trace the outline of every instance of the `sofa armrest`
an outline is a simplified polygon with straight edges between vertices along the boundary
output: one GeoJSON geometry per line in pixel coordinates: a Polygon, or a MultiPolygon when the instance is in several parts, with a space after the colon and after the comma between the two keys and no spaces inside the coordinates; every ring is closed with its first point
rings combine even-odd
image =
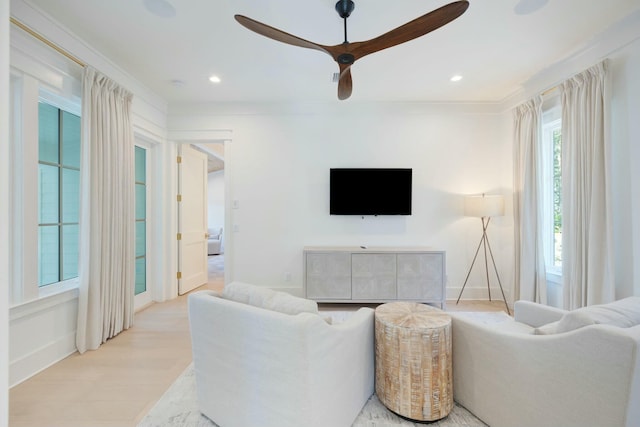
{"type": "Polygon", "coordinates": [[[362,324],[374,324],[374,315],[375,311],[373,309],[365,307],[361,307],[345,320],[332,326],[334,328],[339,329],[360,328],[362,324]]]}
{"type": "Polygon", "coordinates": [[[638,375],[633,376],[638,364],[640,325],[633,328],[620,328],[607,325],[591,325],[566,333],[544,336],[503,332],[491,326],[460,317],[454,317],[452,330],[453,344],[453,357],[454,397],[456,401],[492,427],[529,427],[552,426],[575,427],[599,427],[604,426],[629,427],[637,425],[638,409],[638,375]]]}
{"type": "Polygon", "coordinates": [[[330,326],[317,316],[307,315],[314,322],[313,333],[306,335],[309,352],[308,357],[310,381],[314,392],[322,398],[311,400],[313,421],[309,420],[303,425],[318,427],[330,426],[334,427],[349,427],[374,391],[375,368],[374,349],[374,311],[370,308],[361,308],[344,322],[330,326]],[[349,419],[349,424],[339,421],[349,419]]]}
{"type": "Polygon", "coordinates": [[[557,321],[567,312],[564,310],[558,308],[545,305],[522,300],[514,302],[514,321],[526,324],[533,327],[539,327],[546,324],[557,321]]]}

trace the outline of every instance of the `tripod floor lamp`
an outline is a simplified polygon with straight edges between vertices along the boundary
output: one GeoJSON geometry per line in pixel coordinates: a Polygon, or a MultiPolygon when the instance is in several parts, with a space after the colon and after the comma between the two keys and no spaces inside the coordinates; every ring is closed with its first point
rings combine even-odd
{"type": "Polygon", "coordinates": [[[455,304],[459,302],[479,253],[481,247],[484,248],[484,257],[487,285],[489,296],[489,301],[491,301],[491,294],[489,278],[488,255],[490,256],[506,308],[509,315],[510,312],[498,272],[487,234],[487,230],[491,217],[504,215],[504,197],[501,195],[483,195],[466,196],[464,200],[464,216],[479,217],[482,222],[482,235],[467,275],[463,286],[455,304]]]}

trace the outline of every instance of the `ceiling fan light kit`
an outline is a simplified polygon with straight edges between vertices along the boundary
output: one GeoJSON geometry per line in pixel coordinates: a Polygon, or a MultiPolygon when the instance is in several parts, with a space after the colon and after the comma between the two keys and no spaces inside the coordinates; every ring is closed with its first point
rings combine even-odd
{"type": "Polygon", "coordinates": [[[349,98],[352,92],[352,85],[351,66],[359,59],[365,56],[406,42],[422,36],[447,24],[462,15],[468,8],[469,2],[465,0],[452,2],[428,13],[375,38],[365,41],[350,43],[347,37],[347,19],[356,7],[352,0],[338,0],[335,7],[340,17],[344,19],[344,42],[340,44],[331,46],[318,44],[295,36],[242,15],[235,15],[235,19],[246,28],[259,34],[277,41],[295,46],[322,51],[331,56],[339,65],[338,98],[342,100],[349,98]]]}

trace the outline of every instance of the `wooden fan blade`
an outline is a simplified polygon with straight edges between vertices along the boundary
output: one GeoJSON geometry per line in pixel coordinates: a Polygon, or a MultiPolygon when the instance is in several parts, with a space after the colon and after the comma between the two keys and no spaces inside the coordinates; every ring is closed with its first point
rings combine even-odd
{"type": "Polygon", "coordinates": [[[453,2],[437,9],[411,21],[399,27],[373,39],[361,42],[352,43],[351,52],[357,60],[366,55],[391,47],[398,45],[422,36],[447,24],[460,16],[466,11],[469,6],[469,2],[465,0],[453,2]]]}
{"type": "Polygon", "coordinates": [[[340,100],[344,100],[350,97],[352,93],[352,78],[350,70],[351,65],[346,65],[340,64],[340,76],[338,84],[338,97],[340,100]]]}
{"type": "Polygon", "coordinates": [[[248,29],[254,32],[277,41],[291,45],[311,49],[319,50],[328,54],[331,55],[328,51],[325,46],[303,39],[257,21],[242,15],[235,15],[235,20],[248,29]]]}

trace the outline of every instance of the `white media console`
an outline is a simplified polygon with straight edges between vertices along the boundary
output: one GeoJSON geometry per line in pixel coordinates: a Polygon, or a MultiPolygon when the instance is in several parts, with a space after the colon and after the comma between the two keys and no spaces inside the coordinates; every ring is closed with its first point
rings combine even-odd
{"type": "Polygon", "coordinates": [[[374,303],[401,300],[437,304],[444,310],[446,298],[446,283],[445,252],[421,247],[304,247],[304,289],[306,298],[321,302],[345,302],[374,303]]]}

